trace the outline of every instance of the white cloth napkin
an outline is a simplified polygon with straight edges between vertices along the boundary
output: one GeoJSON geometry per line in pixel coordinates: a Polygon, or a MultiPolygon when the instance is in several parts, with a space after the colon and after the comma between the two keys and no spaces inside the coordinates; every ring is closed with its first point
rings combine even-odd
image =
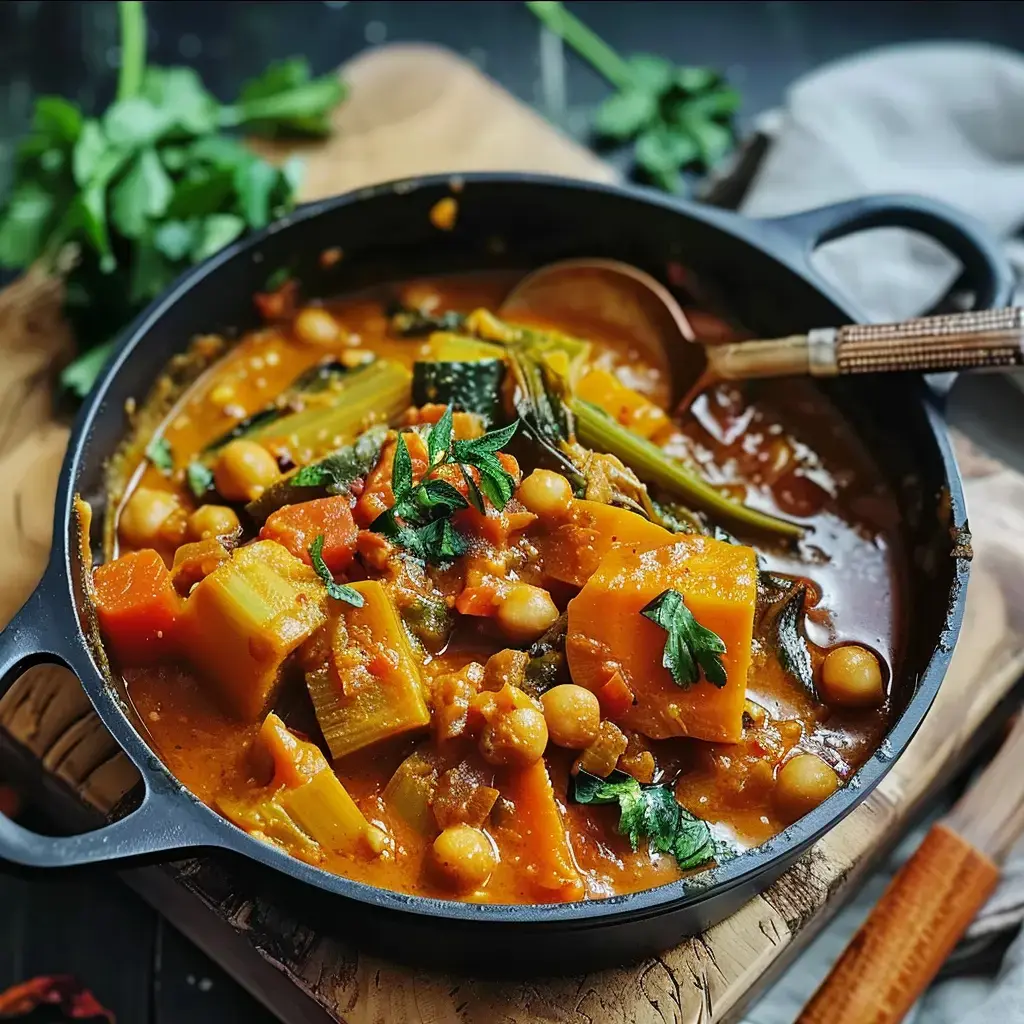
{"type": "MultiPolygon", "coordinates": [[[[759,128],[773,140],[740,209],[752,216],[774,216],[872,193],[907,192],[930,196],[966,210],[1006,240],[1009,258],[1024,266],[1024,245],[1009,237],[1024,225],[1024,59],[1007,50],[976,44],[925,44],[879,50],[828,66],[802,79],[790,90],[784,110],[766,115],[759,128]]],[[[957,275],[957,263],[932,242],[907,232],[884,229],[832,242],[817,255],[818,267],[877,321],[918,315],[943,296],[957,275]]],[[[1010,947],[997,977],[954,977],[934,985],[910,1016],[915,1024],[1024,1024],[1024,936],[1022,932],[1010,947]]],[[[922,837],[920,831],[838,916],[746,1018],[747,1024],[790,1024],[880,894],[892,872],[922,837]]],[[[968,933],[975,938],[1018,927],[1024,916],[1024,845],[1018,845],[997,892],[968,933]]]]}

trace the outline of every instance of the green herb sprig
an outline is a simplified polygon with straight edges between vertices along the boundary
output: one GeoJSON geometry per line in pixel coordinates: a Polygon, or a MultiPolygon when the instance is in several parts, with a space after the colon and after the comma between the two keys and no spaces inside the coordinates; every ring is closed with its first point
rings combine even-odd
{"type": "Polygon", "coordinates": [[[718,688],[725,687],[727,680],[727,674],[720,655],[726,653],[726,646],[719,636],[699,623],[686,605],[683,595],[674,590],[666,590],[642,609],[641,614],[661,627],[667,635],[661,664],[668,669],[675,683],[685,688],[699,681],[702,669],[705,678],[718,688]]]}
{"type": "Polygon", "coordinates": [[[364,597],[352,587],[336,583],[322,556],[325,539],[324,535],[320,534],[314,540],[308,549],[309,554],[313,568],[325,585],[329,597],[349,604],[357,608],[364,606],[364,597]]]}
{"type": "Polygon", "coordinates": [[[146,458],[165,476],[169,476],[174,471],[174,459],[170,443],[165,437],[154,437],[148,445],[145,451],[146,458]]]}
{"type": "Polygon", "coordinates": [[[86,117],[78,107],[61,97],[41,97],[35,104],[32,131],[18,146],[13,186],[0,213],[0,265],[20,270],[39,260],[52,270],[67,268],[66,306],[82,353],[63,373],[63,384],[80,396],[88,391],[110,353],[111,338],[148,302],[166,288],[186,268],[205,259],[250,229],[259,229],[294,206],[302,165],[294,160],[277,169],[221,130],[242,128],[249,134],[327,134],[329,114],[345,95],[344,84],[333,74],[314,79],[304,59],[292,59],[272,65],[261,77],[246,84],[235,103],[221,105],[189,67],[146,67],[145,18],[142,2],[125,0],[119,4],[122,60],[116,99],[99,117],[86,117]]]}
{"type": "Polygon", "coordinates": [[[549,30],[559,35],[617,89],[596,111],[593,124],[598,136],[621,143],[633,141],[633,157],[642,177],[666,191],[679,192],[683,189],[682,169],[692,166],[698,169],[712,168],[732,149],[735,137],[732,120],[741,98],[716,71],[703,67],[677,67],[664,58],[642,53],[624,58],[560,3],[539,0],[525,4],[549,30]]]}
{"type": "Polygon", "coordinates": [[[471,440],[453,440],[453,410],[449,405],[439,420],[431,427],[426,439],[429,466],[418,484],[414,484],[412,460],[402,432],[397,437],[392,470],[392,489],[396,503],[372,522],[370,529],[382,534],[425,563],[444,564],[464,554],[467,549],[465,539],[456,532],[450,521],[453,514],[471,504],[481,512],[486,511],[485,498],[498,510],[503,509],[514,493],[515,481],[505,470],[496,455],[514,435],[519,421],[471,440]],[[468,500],[450,483],[433,475],[444,465],[458,465],[468,488],[468,500]],[[473,478],[472,469],[477,469],[479,481],[473,478]]]}
{"type": "Polygon", "coordinates": [[[624,772],[615,769],[605,780],[581,770],[575,777],[573,784],[575,801],[582,804],[605,804],[618,803],[620,810],[619,833],[627,837],[632,850],[638,850],[641,839],[646,838],[653,851],[673,854],[682,870],[692,869],[728,855],[726,847],[715,840],[708,825],[679,804],[668,785],[641,785],[636,779],[624,772]]]}

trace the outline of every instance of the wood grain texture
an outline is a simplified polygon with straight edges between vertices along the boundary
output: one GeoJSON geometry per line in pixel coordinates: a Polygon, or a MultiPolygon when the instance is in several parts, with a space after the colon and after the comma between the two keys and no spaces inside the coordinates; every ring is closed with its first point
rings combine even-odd
{"type": "MultiPolygon", "coordinates": [[[[1024,668],[1024,478],[962,446],[976,555],[963,636],[935,705],[914,741],[877,790],[770,889],[710,931],[634,968],[554,980],[502,983],[413,971],[363,955],[344,941],[317,934],[270,901],[237,889],[225,865],[213,857],[126,873],[127,880],[289,1024],[375,1024],[379,1021],[484,1024],[672,1022],[690,1024],[729,1021],[807,943],[902,829],[914,809],[954,767],[973,736],[1024,668]]],[[[345,70],[354,92],[338,116],[339,134],[321,149],[310,149],[306,199],[381,180],[420,173],[477,169],[537,169],[608,181],[612,172],[589,153],[559,135],[465,62],[432,47],[394,46],[368,52],[345,70]]],[[[0,495],[0,529],[15,537],[0,587],[0,616],[12,615],[41,572],[64,427],[54,424],[48,400],[51,368],[67,351],[48,336],[47,355],[0,360],[0,393],[18,396],[21,411],[6,434],[0,422],[0,475],[12,484],[0,495]]],[[[0,725],[93,807],[108,812],[135,782],[135,771],[98,727],[79,686],[65,672],[37,668],[0,700],[0,725]]],[[[0,297],[0,326],[11,311],[9,292],[0,297]]],[[[5,354],[13,332],[0,330],[0,350],[5,354]]]]}

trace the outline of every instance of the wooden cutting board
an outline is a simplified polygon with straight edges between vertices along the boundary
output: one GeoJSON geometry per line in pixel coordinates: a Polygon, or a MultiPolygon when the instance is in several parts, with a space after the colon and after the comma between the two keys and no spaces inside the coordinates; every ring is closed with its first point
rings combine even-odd
{"type": "MultiPolygon", "coordinates": [[[[616,1024],[631,1022],[719,1022],[733,1020],[824,924],[901,831],[924,799],[961,763],[978,730],[1006,696],[1024,668],[1024,478],[958,441],[967,487],[975,554],[963,634],[937,702],[910,747],[874,793],[764,894],[709,931],[638,967],[555,980],[501,983],[414,971],[361,954],[354,945],[314,932],[292,918],[286,908],[238,887],[224,861],[212,856],[126,872],[124,878],[288,1024],[398,1022],[616,1024]]],[[[425,46],[391,46],[367,52],[343,70],[353,94],[337,116],[337,133],[328,143],[305,148],[309,166],[305,198],[315,198],[389,178],[439,171],[532,169],[602,180],[612,180],[612,171],[453,54],[425,46]]],[[[30,278],[0,294],[0,534],[8,539],[0,585],[0,615],[4,621],[16,610],[40,575],[47,552],[55,484],[68,431],[51,406],[54,369],[69,352],[70,339],[53,313],[53,292],[30,278]]],[[[0,702],[0,742],[13,766],[25,768],[69,826],[108,814],[137,781],[136,771],[108,736],[73,676],[48,667],[28,672],[0,702]]]]}

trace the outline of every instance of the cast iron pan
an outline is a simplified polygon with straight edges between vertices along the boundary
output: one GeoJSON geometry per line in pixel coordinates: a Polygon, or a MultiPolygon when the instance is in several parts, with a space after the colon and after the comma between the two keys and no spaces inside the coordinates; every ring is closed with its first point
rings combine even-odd
{"type": "Polygon", "coordinates": [[[967,522],[961,486],[940,418],[917,379],[861,379],[828,388],[883,468],[899,498],[913,573],[905,603],[908,614],[902,666],[895,683],[897,718],[882,746],[849,784],[774,840],[720,867],[670,885],[608,900],[541,906],[477,905],[396,894],[323,872],[248,836],[185,791],[150,751],[116,680],[108,679],[90,647],[72,502],[76,491],[92,502],[102,522],[104,464],[124,438],[126,398],[143,398],[166,362],[196,334],[254,326],[252,299],[274,269],[289,267],[310,295],[323,295],[412,276],[493,267],[527,268],[574,255],[628,260],[664,280],[669,261],[679,261],[729,299],[733,312],[756,336],[771,337],[859,319],[858,313],[821,279],[808,260],[816,245],[856,231],[881,226],[912,228],[935,238],[960,259],[979,308],[1008,304],[1012,273],[980,226],[945,206],[916,197],[873,197],[763,222],[635,190],[520,174],[463,175],[456,230],[442,233],[430,224],[429,209],[453,187],[447,176],[389,184],[316,203],[225,250],[181,279],[137,319],[77,419],[60,479],[50,563],[36,591],[0,637],[0,694],[25,668],[38,663],[62,663],[79,677],[101,719],[139,769],[145,782],[145,795],[135,812],[95,832],[60,839],[32,834],[0,815],[0,855],[25,866],[56,867],[221,847],[261,865],[260,885],[275,879],[302,905],[318,907],[334,927],[396,958],[486,971],[501,962],[507,969],[553,973],[624,963],[660,951],[724,918],[778,877],[800,853],[863,800],[907,744],[929,707],[946,670],[962,618],[968,563],[953,548],[967,522]],[[341,246],[345,258],[327,270],[316,259],[324,249],[341,246]]]}

